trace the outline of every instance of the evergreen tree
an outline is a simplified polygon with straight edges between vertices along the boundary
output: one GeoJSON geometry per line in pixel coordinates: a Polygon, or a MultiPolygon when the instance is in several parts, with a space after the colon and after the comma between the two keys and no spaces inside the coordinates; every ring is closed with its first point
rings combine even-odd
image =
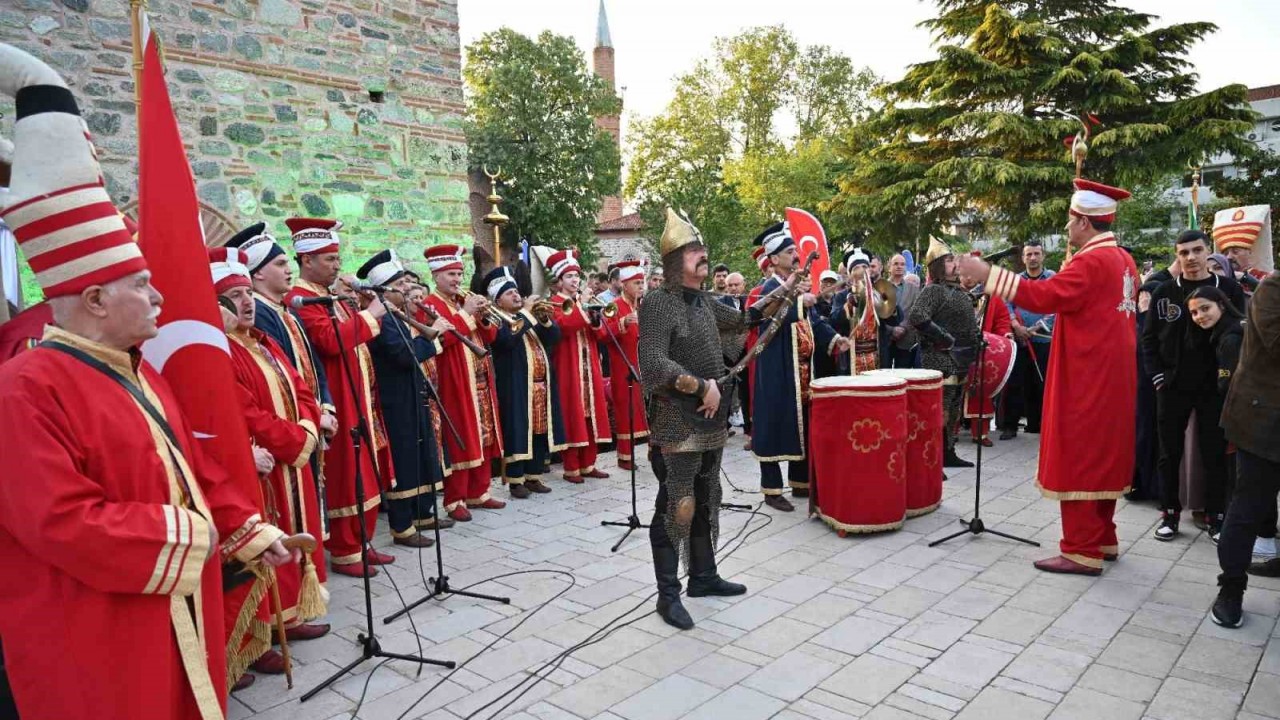
{"type": "Polygon", "coordinates": [[[934,34],[938,58],[911,67],[903,78],[880,89],[884,107],[845,136],[839,149],[838,194],[825,206],[838,227],[868,227],[880,245],[910,245],[954,223],[968,226],[981,235],[1004,237],[1015,242],[1057,231],[1064,222],[1074,169],[1062,140],[1079,131],[1085,114],[1096,117],[1084,173],[1089,179],[1127,186],[1146,184],[1186,167],[1189,161],[1218,152],[1242,153],[1249,144],[1240,137],[1252,124],[1244,86],[1232,85],[1197,95],[1196,78],[1185,57],[1191,45],[1216,29],[1210,22],[1155,26],[1156,16],[1129,11],[1109,1],[1047,0],[938,0],[940,15],[924,23],[934,34]]]}

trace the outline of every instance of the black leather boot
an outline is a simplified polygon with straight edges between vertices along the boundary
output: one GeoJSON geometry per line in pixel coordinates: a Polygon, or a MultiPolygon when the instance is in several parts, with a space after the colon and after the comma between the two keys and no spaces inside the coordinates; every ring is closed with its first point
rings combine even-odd
{"type": "Polygon", "coordinates": [[[667,624],[682,630],[693,629],[694,622],[680,601],[681,585],[679,577],[679,555],[667,535],[660,518],[655,518],[650,534],[656,582],[658,590],[657,612],[667,624]]]}
{"type": "Polygon", "coordinates": [[[746,586],[726,581],[718,575],[711,537],[691,537],[690,572],[687,593],[689,597],[718,596],[734,596],[746,594],[746,586]]]}

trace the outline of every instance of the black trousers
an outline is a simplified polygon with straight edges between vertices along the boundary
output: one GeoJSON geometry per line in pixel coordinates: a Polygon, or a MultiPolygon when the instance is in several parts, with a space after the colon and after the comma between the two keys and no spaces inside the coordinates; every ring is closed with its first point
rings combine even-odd
{"type": "Polygon", "coordinates": [[[1197,414],[1197,438],[1206,478],[1205,513],[1212,517],[1225,511],[1227,478],[1226,473],[1226,440],[1219,425],[1221,403],[1215,383],[1211,382],[1192,389],[1174,388],[1167,387],[1157,392],[1157,423],[1160,447],[1160,456],[1157,468],[1161,484],[1161,507],[1168,511],[1181,512],[1182,508],[1179,496],[1179,467],[1183,457],[1186,430],[1192,411],[1197,414]]]}
{"type": "Polygon", "coordinates": [[[522,484],[527,480],[540,480],[548,459],[548,442],[546,433],[533,435],[532,455],[530,459],[511,462],[506,464],[504,474],[505,479],[508,484],[522,484]]]}
{"type": "Polygon", "coordinates": [[[1002,393],[1004,410],[1000,424],[1002,429],[1016,429],[1021,418],[1027,418],[1027,432],[1039,432],[1042,418],[1043,398],[1045,382],[1041,380],[1040,374],[1044,373],[1047,381],[1048,360],[1050,351],[1050,344],[1030,342],[1031,352],[1027,352],[1027,344],[1019,343],[1017,347],[1018,353],[1010,382],[1002,393]]]}
{"type": "Polygon", "coordinates": [[[908,349],[903,349],[893,346],[890,348],[889,353],[890,366],[894,368],[919,368],[921,362],[919,345],[908,349]]]}
{"type": "MultiPolygon", "coordinates": [[[[783,489],[781,462],[761,462],[761,487],[764,495],[782,495],[783,489]]],[[[787,477],[789,486],[793,489],[809,489],[808,466],[808,460],[787,462],[787,477]]]]}
{"type": "Polygon", "coordinates": [[[1236,483],[1218,545],[1218,553],[1222,579],[1244,580],[1251,560],[1254,538],[1267,529],[1274,535],[1277,495],[1280,491],[1280,464],[1239,448],[1235,454],[1237,463],[1236,483]]]}

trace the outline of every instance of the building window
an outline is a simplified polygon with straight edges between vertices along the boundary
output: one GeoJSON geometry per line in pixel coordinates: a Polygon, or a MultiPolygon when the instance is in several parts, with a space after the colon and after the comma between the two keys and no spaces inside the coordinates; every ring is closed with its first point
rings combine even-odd
{"type": "Polygon", "coordinates": [[[1270,126],[1271,131],[1274,132],[1280,133],[1280,119],[1275,119],[1271,121],[1270,126]]]}

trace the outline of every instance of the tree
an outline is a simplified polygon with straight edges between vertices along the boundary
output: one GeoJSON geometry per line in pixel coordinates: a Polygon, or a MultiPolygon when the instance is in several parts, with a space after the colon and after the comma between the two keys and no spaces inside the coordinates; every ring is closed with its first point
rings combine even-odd
{"type": "Polygon", "coordinates": [[[845,135],[839,149],[839,192],[825,208],[840,223],[866,223],[895,243],[911,244],[959,221],[986,235],[999,235],[1016,242],[1056,231],[1065,217],[1073,169],[1061,140],[1079,131],[1084,112],[1097,117],[1084,174],[1094,180],[1127,186],[1150,184],[1199,157],[1223,151],[1241,153],[1249,144],[1240,137],[1253,122],[1242,85],[1231,85],[1199,95],[1185,56],[1191,45],[1217,28],[1208,22],[1154,27],[1155,16],[1129,11],[1107,0],[1085,3],[1063,0],[938,0],[940,16],[924,23],[935,35],[939,57],[911,67],[902,79],[880,89],[886,106],[845,135]]]}
{"type": "Polygon", "coordinates": [[[621,159],[611,135],[596,126],[595,118],[620,113],[620,102],[603,81],[588,70],[583,56],[571,38],[544,32],[535,40],[505,28],[486,34],[467,48],[467,63],[463,73],[468,93],[466,131],[472,167],[501,168],[504,177],[512,179],[501,189],[505,199],[503,209],[512,219],[504,236],[514,242],[520,238],[555,247],[579,246],[588,260],[595,253],[593,238],[595,219],[605,197],[619,192],[621,159]]]}
{"type": "Polygon", "coordinates": [[[1280,154],[1265,149],[1255,148],[1252,152],[1244,156],[1235,176],[1217,180],[1213,188],[1214,192],[1222,201],[1222,207],[1253,205],[1268,205],[1273,207],[1272,220],[1273,237],[1280,237],[1280,176],[1280,154]]]}
{"type": "Polygon", "coordinates": [[[676,80],[674,97],[661,115],[633,122],[630,136],[631,154],[626,190],[649,227],[662,228],[664,206],[684,208],[703,233],[716,261],[724,261],[736,270],[754,272],[750,241],[766,225],[781,218],[785,206],[813,209],[832,195],[832,139],[859,120],[867,111],[870,91],[877,79],[868,69],[857,71],[849,59],[824,46],[801,47],[783,27],[762,27],[715,41],[713,53],[676,80]]]}

